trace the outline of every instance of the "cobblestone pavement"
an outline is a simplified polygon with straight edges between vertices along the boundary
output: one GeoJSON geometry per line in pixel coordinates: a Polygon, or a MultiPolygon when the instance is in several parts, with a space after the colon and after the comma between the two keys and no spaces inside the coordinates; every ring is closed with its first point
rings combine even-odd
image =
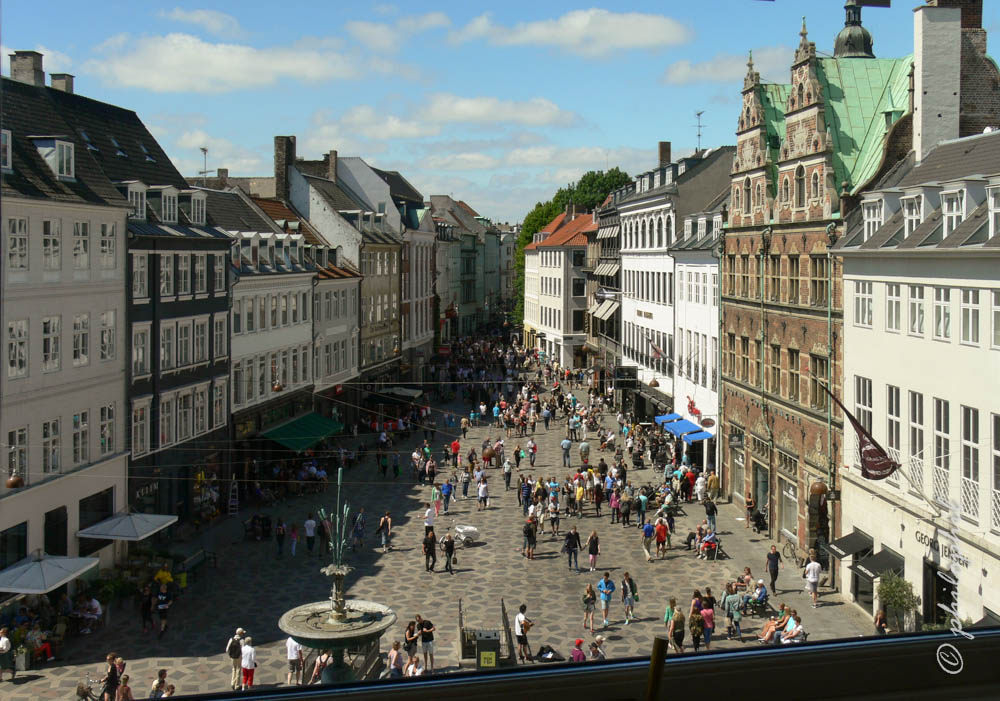
{"type": "MultiPolygon", "coordinates": [[[[662,614],[670,595],[687,605],[693,589],[711,587],[717,597],[745,565],[762,576],[769,540],[746,529],[735,506],[721,506],[718,522],[726,558],[704,562],[675,544],[679,538],[704,517],[701,507],[692,503],[678,520],[674,548],[664,560],[646,563],[637,530],[610,523],[609,515],[597,519],[591,508],[582,519],[562,519],[563,530],[575,523],[584,536],[596,529],[602,541],[597,573],[572,573],[560,552],[562,538],[540,536],[535,561],[520,557],[522,516],[514,490],[504,493],[501,473],[490,469],[492,501],[489,510],[477,512],[474,499],[458,501],[437,523],[438,536],[457,524],[476,525],[481,535],[476,546],[459,550],[455,573],[426,573],[421,552],[423,501],[429,499],[429,488],[417,485],[406,473],[398,481],[378,479],[371,463],[345,474],[345,496],[354,511],[363,506],[368,514],[368,537],[362,550],[349,556],[355,569],[348,579],[348,596],[378,601],[394,607],[400,623],[382,639],[382,651],[402,635],[406,623],[419,613],[437,625],[437,671],[458,670],[458,604],[461,599],[467,627],[500,628],[502,596],[512,620],[521,602],[536,623],[530,634],[531,649],[547,643],[567,657],[575,638],[592,639],[582,625],[581,595],[587,582],[595,583],[606,569],[618,584],[625,569],[635,577],[642,601],[636,605],[637,620],[625,627],[620,597],[613,600],[609,627],[603,632],[609,657],[648,655],[654,636],[665,633],[662,614]],[[395,550],[382,554],[374,534],[378,514],[387,510],[394,514],[395,550]]],[[[164,638],[142,633],[138,614],[125,605],[113,608],[108,628],[69,643],[61,660],[18,675],[15,683],[0,682],[0,700],[71,699],[77,682],[102,675],[102,660],[109,650],[125,656],[135,696],[144,698],[159,667],[169,669],[168,680],[182,694],[227,690],[231,668],[223,648],[238,625],[249,630],[258,653],[257,686],[273,687],[285,684],[284,637],[276,626],[281,613],[297,604],[329,598],[329,580],[318,571],[327,561],[300,548],[296,556],[277,560],[274,542],[243,541],[241,523],[252,509],[205,532],[199,544],[218,554],[218,569],[204,568],[171,609],[170,627],[164,638]]],[[[812,640],[870,634],[872,624],[860,610],[824,587],[819,609],[811,609],[798,571],[785,567],[772,603],[783,601],[798,609],[812,640]]],[[[566,428],[555,425],[546,432],[539,423],[537,464],[533,471],[524,460],[521,472],[565,478],[558,445],[566,428]]],[[[297,497],[266,511],[300,523],[321,505],[332,511],[334,492],[297,497]]],[[[463,443],[462,454],[489,434],[496,436],[497,430],[478,426],[463,443]]],[[[651,469],[628,473],[635,484],[653,480],[651,469]]],[[[759,629],[758,619],[744,619],[744,637],[759,629]]],[[[438,455],[446,437],[440,430],[433,444],[438,455]]],[[[417,432],[401,449],[408,451],[423,437],[417,432]]],[[[739,642],[718,641],[712,649],[741,646],[739,642]]]]}

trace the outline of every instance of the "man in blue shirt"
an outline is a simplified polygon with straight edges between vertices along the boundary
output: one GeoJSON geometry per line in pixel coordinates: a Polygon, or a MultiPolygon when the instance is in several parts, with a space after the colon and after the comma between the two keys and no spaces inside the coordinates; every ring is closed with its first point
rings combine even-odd
{"type": "Polygon", "coordinates": [[[446,480],[441,488],[441,492],[443,500],[443,510],[446,515],[449,511],[449,504],[454,488],[450,480],[446,480]]]}
{"type": "Polygon", "coordinates": [[[563,453],[563,466],[567,467],[571,467],[571,460],[570,451],[572,444],[568,438],[564,438],[560,443],[563,453]]]}
{"type": "Polygon", "coordinates": [[[647,559],[647,562],[653,562],[653,558],[650,552],[650,549],[655,530],[653,525],[647,522],[643,527],[641,541],[643,550],[647,559]]]}
{"type": "Polygon", "coordinates": [[[608,614],[611,597],[615,589],[615,585],[609,576],[609,572],[605,572],[602,579],[597,584],[597,588],[601,602],[601,606],[603,614],[603,624],[606,629],[608,625],[608,614]]]}

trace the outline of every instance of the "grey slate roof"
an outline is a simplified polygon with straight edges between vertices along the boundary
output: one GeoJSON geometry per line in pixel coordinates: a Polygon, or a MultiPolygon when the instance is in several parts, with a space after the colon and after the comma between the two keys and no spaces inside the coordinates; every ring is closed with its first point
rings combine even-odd
{"type": "Polygon", "coordinates": [[[933,182],[953,180],[974,175],[992,174],[1000,170],[1000,131],[987,133],[941,142],[914,168],[901,180],[898,187],[908,187],[933,182]]]}
{"type": "Polygon", "coordinates": [[[127,203],[82,142],[80,135],[72,129],[51,99],[51,93],[61,92],[48,87],[35,86],[2,77],[2,125],[11,131],[11,170],[2,174],[2,195],[52,199],[60,201],[123,206],[127,203]],[[40,155],[34,143],[27,136],[57,136],[75,144],[74,180],[59,180],[40,155]]]}
{"type": "Polygon", "coordinates": [[[352,211],[356,210],[371,211],[376,211],[373,206],[341,183],[336,183],[328,179],[303,173],[304,177],[310,185],[316,188],[336,211],[352,211]]]}
{"type": "Polygon", "coordinates": [[[387,171],[372,167],[372,170],[382,178],[389,186],[391,196],[398,197],[419,203],[423,203],[423,196],[397,171],[387,171]]]}
{"type": "Polygon", "coordinates": [[[230,192],[200,188],[195,189],[206,194],[206,216],[209,224],[230,231],[270,233],[281,233],[281,229],[272,221],[262,216],[251,206],[247,204],[237,192],[230,192]]]}

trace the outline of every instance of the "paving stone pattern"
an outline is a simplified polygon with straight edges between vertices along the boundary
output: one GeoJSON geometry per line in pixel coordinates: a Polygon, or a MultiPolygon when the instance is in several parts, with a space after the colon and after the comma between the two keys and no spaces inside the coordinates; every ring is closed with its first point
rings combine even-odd
{"type": "MultiPolygon", "coordinates": [[[[523,518],[514,490],[505,493],[500,470],[490,469],[491,508],[476,512],[475,499],[459,500],[435,524],[438,536],[458,523],[477,526],[481,542],[459,551],[454,575],[443,572],[443,557],[439,557],[437,572],[426,573],[420,544],[423,536],[423,501],[429,499],[430,487],[416,485],[406,469],[398,481],[379,479],[370,456],[367,464],[345,474],[344,494],[354,511],[365,506],[369,533],[364,548],[348,556],[355,569],[348,579],[348,596],[378,601],[394,607],[400,623],[382,638],[382,651],[403,637],[404,624],[419,613],[437,625],[436,671],[458,670],[458,606],[461,599],[467,627],[500,628],[500,597],[504,597],[511,620],[522,602],[536,624],[529,637],[533,650],[546,643],[567,657],[575,638],[593,639],[584,629],[581,597],[587,581],[595,584],[606,569],[619,586],[624,571],[630,571],[639,588],[638,619],[625,627],[620,596],[612,602],[609,628],[602,630],[609,658],[648,655],[654,636],[665,633],[663,614],[669,596],[688,606],[693,589],[711,587],[717,598],[745,565],[763,577],[765,556],[771,542],[747,529],[736,506],[722,505],[717,521],[727,559],[700,561],[676,542],[704,517],[703,508],[691,503],[677,520],[674,547],[665,559],[647,564],[641,550],[639,530],[610,523],[609,509],[598,519],[589,505],[584,519],[562,519],[562,531],[576,523],[584,538],[595,528],[601,539],[600,573],[587,572],[586,553],[581,553],[582,574],[569,571],[559,538],[540,536],[535,561],[520,556],[523,518]],[[387,509],[394,513],[395,549],[383,555],[374,534],[379,515],[387,509]]],[[[134,696],[145,698],[158,668],[165,668],[179,695],[228,690],[230,665],[223,648],[237,626],[252,634],[258,654],[257,686],[273,687],[285,684],[284,637],[276,626],[281,613],[299,604],[329,598],[329,580],[318,571],[329,561],[316,553],[310,557],[301,541],[296,556],[277,559],[274,541],[244,541],[241,523],[255,510],[248,508],[205,532],[195,545],[218,553],[218,569],[205,566],[172,608],[168,633],[160,640],[155,633],[143,634],[138,614],[127,605],[113,608],[109,628],[69,642],[61,659],[0,684],[0,700],[13,701],[72,698],[77,682],[103,675],[102,660],[109,650],[125,656],[134,696]]],[[[799,572],[787,566],[780,575],[774,605],[783,600],[799,610],[811,640],[870,635],[871,623],[859,609],[824,587],[819,609],[811,610],[799,572]]],[[[559,445],[566,427],[554,423],[547,433],[539,422],[536,440],[540,446],[534,470],[523,460],[521,472],[565,479],[559,445]]],[[[300,496],[265,511],[300,524],[321,506],[333,512],[334,490],[324,494],[300,496]]],[[[499,430],[476,426],[462,444],[462,455],[489,435],[495,437],[499,430]]],[[[652,469],[628,473],[634,484],[654,480],[652,469]]],[[[418,431],[399,448],[407,454],[423,437],[418,431]]],[[[433,443],[437,455],[448,436],[440,429],[433,443]]],[[[745,636],[759,629],[758,619],[745,619],[745,636]]],[[[717,641],[713,649],[757,644],[717,641]]],[[[506,439],[510,450],[521,439],[506,439]]]]}

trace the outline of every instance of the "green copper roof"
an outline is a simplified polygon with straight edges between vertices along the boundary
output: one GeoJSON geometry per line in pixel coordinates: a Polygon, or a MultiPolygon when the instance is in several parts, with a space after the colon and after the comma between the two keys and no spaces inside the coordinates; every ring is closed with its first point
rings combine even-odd
{"type": "Polygon", "coordinates": [[[852,194],[876,173],[883,154],[884,139],[889,127],[908,109],[909,70],[912,63],[912,56],[897,59],[843,58],[816,58],[817,76],[822,84],[827,124],[833,139],[833,160],[837,187],[846,180],[852,194]]]}
{"type": "Polygon", "coordinates": [[[780,157],[780,142],[785,136],[785,120],[784,115],[792,85],[786,84],[763,84],[759,94],[764,112],[764,116],[769,143],[768,148],[770,166],[769,180],[773,183],[777,183],[777,163],[780,157]],[[778,139],[772,139],[771,135],[778,135],[778,139]]]}

